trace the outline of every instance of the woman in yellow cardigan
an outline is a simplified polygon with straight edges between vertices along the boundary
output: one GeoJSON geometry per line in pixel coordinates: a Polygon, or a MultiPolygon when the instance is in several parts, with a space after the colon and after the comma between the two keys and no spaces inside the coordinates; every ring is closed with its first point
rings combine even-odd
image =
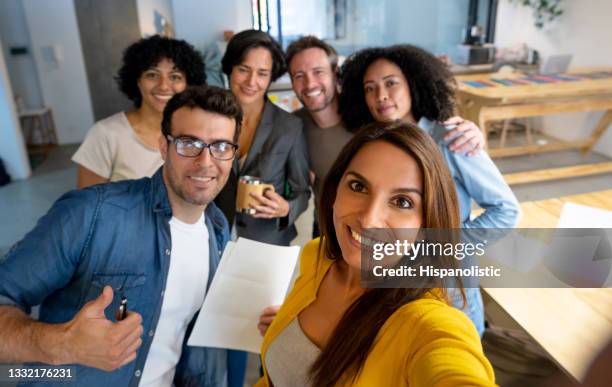
{"type": "Polygon", "coordinates": [[[458,204],[452,180],[443,157],[432,139],[414,125],[396,122],[391,124],[375,123],[363,129],[345,146],[326,178],[322,192],[319,215],[322,236],[306,245],[301,256],[300,274],[292,290],[266,332],[262,348],[263,377],[256,385],[293,386],[494,386],[494,371],[485,356],[475,327],[463,313],[447,304],[444,289],[402,288],[363,289],[360,283],[362,230],[369,228],[459,228],[458,204]]]}

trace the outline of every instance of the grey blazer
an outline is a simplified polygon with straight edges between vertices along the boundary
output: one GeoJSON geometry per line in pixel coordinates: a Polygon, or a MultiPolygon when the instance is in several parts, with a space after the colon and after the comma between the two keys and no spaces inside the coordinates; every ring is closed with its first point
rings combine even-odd
{"type": "Polygon", "coordinates": [[[215,200],[231,222],[235,216],[237,234],[241,237],[278,245],[288,245],[297,234],[294,222],[301,213],[307,209],[310,192],[308,158],[306,142],[302,120],[286,112],[269,101],[266,101],[260,124],[256,129],[251,148],[241,169],[238,160],[234,160],[229,180],[215,200]],[[260,177],[267,183],[274,185],[276,192],[282,195],[289,203],[290,209],[287,217],[274,219],[258,219],[246,214],[235,214],[237,178],[245,175],[260,177]]]}

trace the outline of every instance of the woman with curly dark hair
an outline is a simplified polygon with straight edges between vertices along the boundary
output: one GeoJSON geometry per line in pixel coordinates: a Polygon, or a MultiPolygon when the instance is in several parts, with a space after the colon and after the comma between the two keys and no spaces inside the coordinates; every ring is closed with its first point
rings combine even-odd
{"type": "MultiPolygon", "coordinates": [[[[460,203],[461,227],[470,228],[513,228],[518,221],[520,210],[517,200],[493,162],[484,151],[477,151],[473,157],[452,151],[448,146],[448,132],[452,127],[447,120],[454,114],[454,79],[445,65],[433,55],[417,47],[409,45],[397,45],[391,47],[365,49],[354,54],[343,64],[341,81],[342,89],[339,106],[342,117],[347,126],[354,130],[373,121],[388,122],[397,120],[416,125],[433,137],[442,152],[451,171],[460,203]],[[485,210],[477,217],[471,218],[472,200],[485,210]]],[[[482,299],[478,288],[466,288],[467,306],[456,292],[452,294],[454,305],[464,310],[475,324],[480,334],[484,333],[484,317],[482,299]]]]}
{"type": "Polygon", "coordinates": [[[173,95],[182,91],[189,85],[201,85],[205,83],[204,63],[202,57],[191,45],[184,41],[155,35],[141,40],[129,46],[123,53],[123,62],[116,78],[119,88],[134,104],[134,110],[127,112],[120,112],[98,122],[92,127],[83,143],[71,159],[78,164],[78,188],[100,183],[151,176],[163,163],[159,150],[162,114],[167,102],[173,95]]]}
{"type": "MultiPolygon", "coordinates": [[[[353,131],[373,121],[380,121],[385,114],[392,114],[391,109],[371,112],[366,101],[366,89],[364,85],[364,77],[366,72],[374,62],[380,63],[384,60],[397,66],[410,87],[410,104],[406,113],[411,114],[411,121],[416,122],[422,117],[435,121],[445,121],[453,116],[454,108],[454,100],[453,79],[452,75],[445,65],[436,57],[417,47],[409,45],[398,45],[393,47],[364,49],[350,56],[345,62],[341,72],[341,78],[342,92],[339,109],[346,126],[353,131]]],[[[397,115],[405,111],[393,111],[397,115]]]]}

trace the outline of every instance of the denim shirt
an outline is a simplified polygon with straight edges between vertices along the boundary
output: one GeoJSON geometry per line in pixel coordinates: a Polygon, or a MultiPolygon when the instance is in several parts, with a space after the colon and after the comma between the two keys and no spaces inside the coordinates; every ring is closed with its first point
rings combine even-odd
{"type": "MultiPolygon", "coordinates": [[[[461,227],[482,229],[491,228],[505,229],[516,227],[520,214],[520,207],[518,201],[496,166],[485,151],[480,151],[477,155],[470,157],[464,154],[454,153],[447,148],[451,139],[447,141],[443,138],[447,131],[445,127],[423,117],[419,121],[418,126],[432,136],[445,158],[455,184],[460,210],[461,227]],[[471,219],[472,201],[476,202],[485,211],[478,216],[471,219]]],[[[464,288],[467,303],[465,307],[460,293],[454,289],[449,289],[453,306],[464,311],[473,322],[480,336],[484,334],[484,308],[481,294],[478,288],[464,288]]]]}
{"type": "Polygon", "coordinates": [[[461,228],[514,228],[518,222],[520,215],[520,206],[517,199],[503,177],[499,170],[485,151],[481,151],[471,157],[464,154],[455,153],[448,149],[448,144],[452,139],[446,142],[443,138],[447,131],[445,127],[423,117],[419,121],[418,126],[432,136],[444,156],[455,183],[457,195],[460,205],[461,228]],[[483,213],[473,219],[470,216],[472,209],[472,200],[478,204],[480,208],[484,209],[483,213]]]}
{"type": "MultiPolygon", "coordinates": [[[[85,386],[137,386],[152,342],[160,315],[169,267],[172,244],[169,224],[172,214],[161,172],[162,166],[153,177],[94,186],[83,190],[76,190],[64,194],[38,222],[34,229],[12,248],[0,263],[0,305],[12,305],[29,314],[32,306],[41,304],[39,321],[56,324],[70,321],[86,303],[98,297],[106,284],[112,286],[114,291],[112,304],[105,310],[106,317],[113,322],[121,296],[127,297],[129,310],[141,313],[144,330],[143,342],[134,361],[112,372],[77,365],[75,371],[77,384],[85,386]]],[[[188,347],[186,343],[197,315],[189,325],[174,380],[176,386],[224,386],[227,382],[227,351],[223,349],[196,347],[188,347]]],[[[227,220],[213,202],[205,209],[205,220],[209,233],[210,270],[207,288],[210,284],[229,236],[227,220]]],[[[40,382],[47,387],[49,382],[40,382]]]]}

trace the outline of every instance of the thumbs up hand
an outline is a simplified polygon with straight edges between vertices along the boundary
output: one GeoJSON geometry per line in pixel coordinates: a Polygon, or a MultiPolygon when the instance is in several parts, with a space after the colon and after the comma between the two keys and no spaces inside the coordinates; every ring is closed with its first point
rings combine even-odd
{"type": "Polygon", "coordinates": [[[65,339],[62,345],[64,354],[62,363],[76,363],[108,371],[112,371],[136,359],[137,350],[142,344],[141,337],[143,333],[142,318],[138,313],[130,312],[124,320],[115,323],[107,319],[104,312],[113,300],[113,289],[109,286],[105,286],[101,294],[96,299],[85,304],[72,320],[63,326],[65,339]]]}
{"type": "Polygon", "coordinates": [[[113,289],[109,286],[105,286],[101,294],[96,299],[89,302],[82,308],[80,313],[88,318],[93,319],[106,319],[104,312],[107,307],[112,303],[113,297],[113,289]]]}

